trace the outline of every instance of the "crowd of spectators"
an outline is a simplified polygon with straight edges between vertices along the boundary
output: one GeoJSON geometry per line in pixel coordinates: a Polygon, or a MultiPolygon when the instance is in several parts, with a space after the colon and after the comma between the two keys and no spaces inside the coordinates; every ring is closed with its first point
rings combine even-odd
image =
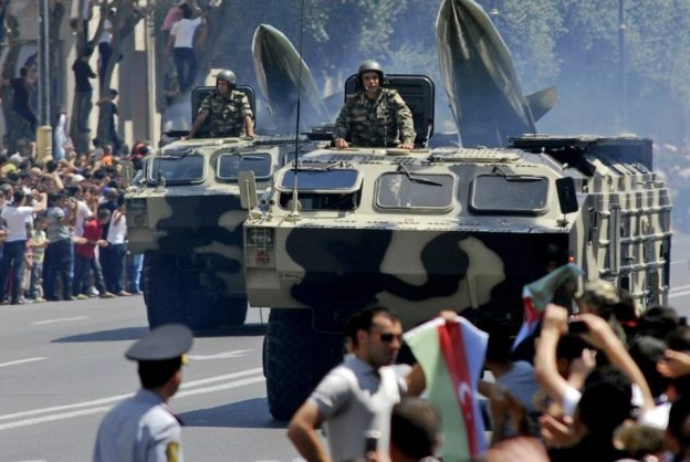
{"type": "MultiPolygon", "coordinates": [[[[129,255],[126,248],[127,226],[125,211],[122,157],[126,148],[114,154],[110,145],[94,141],[94,149],[84,155],[68,150],[60,160],[39,161],[35,152],[28,156],[0,154],[0,303],[20,304],[30,302],[84,299],[98,296],[106,298],[139,294],[143,255],[129,255]]],[[[139,142],[134,149],[138,149],[143,145],[139,142]]]]}
{"type": "Polygon", "coordinates": [[[628,293],[601,279],[586,283],[582,294],[574,296],[575,316],[572,309],[554,304],[547,305],[538,332],[526,342],[534,341],[534,357],[516,357],[508,336],[499,330],[490,335],[485,367],[494,374],[495,382],[482,384],[480,388],[489,400],[493,446],[502,443],[505,449],[515,437],[531,438],[540,443],[543,457],[531,460],[572,461],[690,461],[690,328],[674,308],[667,306],[653,307],[640,314],[628,293]]]}
{"type": "MultiPolygon", "coordinates": [[[[575,293],[575,284],[563,284],[558,290],[558,298],[565,306],[547,302],[537,329],[520,342],[530,344],[532,348],[518,348],[509,332],[499,326],[491,327],[484,365],[494,378],[480,381],[477,391],[488,400],[484,420],[486,430],[492,430],[489,449],[468,460],[541,462],[690,461],[690,327],[673,307],[657,305],[641,313],[629,293],[604,280],[594,280],[585,283],[580,293],[575,293]]],[[[332,439],[354,434],[355,441],[344,446],[362,455],[355,460],[374,462],[436,461],[441,451],[435,442],[453,445],[463,438],[459,435],[434,435],[441,431],[443,421],[458,411],[455,403],[439,408],[437,417],[423,404],[414,404],[411,411],[399,416],[400,405],[393,408],[393,418],[386,424],[381,422],[390,415],[390,407],[370,404],[381,390],[362,400],[367,411],[356,418],[372,420],[373,427],[361,426],[342,427],[328,426],[331,448],[339,445],[332,439]],[[378,428],[381,435],[390,435],[390,446],[367,449],[361,428],[378,428]]],[[[292,420],[287,434],[306,459],[321,460],[324,454],[309,436],[312,427],[339,419],[358,405],[358,393],[353,391],[346,401],[326,400],[327,405],[320,404],[320,398],[345,395],[346,390],[359,390],[354,382],[340,378],[352,355],[330,373],[292,420]],[[334,413],[324,413],[323,409],[340,406],[344,407],[334,413]]],[[[358,358],[373,358],[375,352],[391,346],[402,336],[388,333],[399,323],[394,316],[389,323],[381,314],[391,317],[379,308],[371,327],[357,330],[358,344],[348,346],[358,358]],[[389,343],[382,337],[384,331],[393,338],[389,343]],[[357,348],[365,348],[367,355],[357,355],[357,348]]],[[[415,385],[414,367],[404,378],[408,388],[402,387],[404,408],[411,406],[409,400],[421,390],[415,385]]],[[[372,364],[360,370],[378,369],[377,377],[385,377],[384,368],[372,364]]],[[[343,459],[332,454],[333,460],[343,459]]]]}

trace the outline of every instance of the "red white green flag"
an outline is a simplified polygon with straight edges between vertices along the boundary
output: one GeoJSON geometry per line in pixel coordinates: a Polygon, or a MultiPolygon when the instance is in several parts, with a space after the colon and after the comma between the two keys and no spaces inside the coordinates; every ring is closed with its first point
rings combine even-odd
{"type": "Polygon", "coordinates": [[[572,263],[569,263],[554,270],[538,280],[523,287],[523,300],[524,318],[523,323],[515,339],[512,349],[515,350],[520,343],[535,332],[543,317],[546,306],[552,301],[556,292],[561,285],[569,280],[574,280],[579,276],[584,274],[580,267],[572,263]]]}
{"type": "Polygon", "coordinates": [[[406,333],[404,337],[422,368],[426,379],[428,398],[441,412],[444,436],[442,455],[443,462],[461,462],[486,450],[485,427],[476,395],[477,385],[482,373],[488,339],[488,335],[477,328],[464,318],[459,317],[457,322],[436,318],[406,333]]]}

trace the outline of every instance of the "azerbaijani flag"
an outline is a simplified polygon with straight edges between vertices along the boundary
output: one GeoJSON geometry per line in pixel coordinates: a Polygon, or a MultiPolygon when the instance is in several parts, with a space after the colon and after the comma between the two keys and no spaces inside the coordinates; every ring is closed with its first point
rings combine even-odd
{"type": "Polygon", "coordinates": [[[560,267],[534,282],[523,287],[523,295],[524,320],[511,349],[515,350],[520,343],[535,332],[536,329],[543,317],[546,306],[552,301],[555,293],[561,285],[570,279],[574,279],[579,276],[584,274],[581,268],[573,263],[569,263],[560,267]]]}
{"type": "Polygon", "coordinates": [[[403,336],[422,368],[425,376],[429,401],[439,409],[442,415],[444,439],[442,450],[442,459],[446,462],[461,462],[486,450],[485,427],[476,396],[476,391],[483,367],[488,339],[488,335],[477,328],[464,318],[459,317],[457,322],[447,321],[443,318],[436,318],[409,331],[403,336]]]}

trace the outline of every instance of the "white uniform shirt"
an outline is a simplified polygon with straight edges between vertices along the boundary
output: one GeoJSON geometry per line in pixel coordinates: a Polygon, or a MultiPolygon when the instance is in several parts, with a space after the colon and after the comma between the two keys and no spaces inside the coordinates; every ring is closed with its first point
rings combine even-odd
{"type": "Polygon", "coordinates": [[[27,239],[27,223],[30,223],[32,219],[33,207],[27,206],[14,207],[12,206],[6,206],[0,215],[7,223],[8,234],[5,242],[26,241],[27,239]]]}
{"type": "Polygon", "coordinates": [[[183,461],[181,446],[181,426],[158,394],[148,390],[140,389],[135,396],[126,400],[110,410],[101,423],[98,431],[93,460],[95,462],[167,462],[171,460],[183,461]]]}
{"type": "Polygon", "coordinates": [[[182,19],[174,23],[171,29],[170,33],[174,38],[173,48],[193,48],[194,35],[198,26],[202,24],[202,17],[198,17],[194,19],[182,19]]]}

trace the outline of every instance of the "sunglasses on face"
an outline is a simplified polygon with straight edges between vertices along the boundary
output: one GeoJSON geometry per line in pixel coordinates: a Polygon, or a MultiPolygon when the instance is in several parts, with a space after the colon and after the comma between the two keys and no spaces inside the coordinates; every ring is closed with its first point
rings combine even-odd
{"type": "Polygon", "coordinates": [[[397,339],[401,344],[403,339],[403,338],[402,334],[384,333],[380,333],[379,336],[382,342],[387,343],[391,343],[395,339],[397,339]]]}

